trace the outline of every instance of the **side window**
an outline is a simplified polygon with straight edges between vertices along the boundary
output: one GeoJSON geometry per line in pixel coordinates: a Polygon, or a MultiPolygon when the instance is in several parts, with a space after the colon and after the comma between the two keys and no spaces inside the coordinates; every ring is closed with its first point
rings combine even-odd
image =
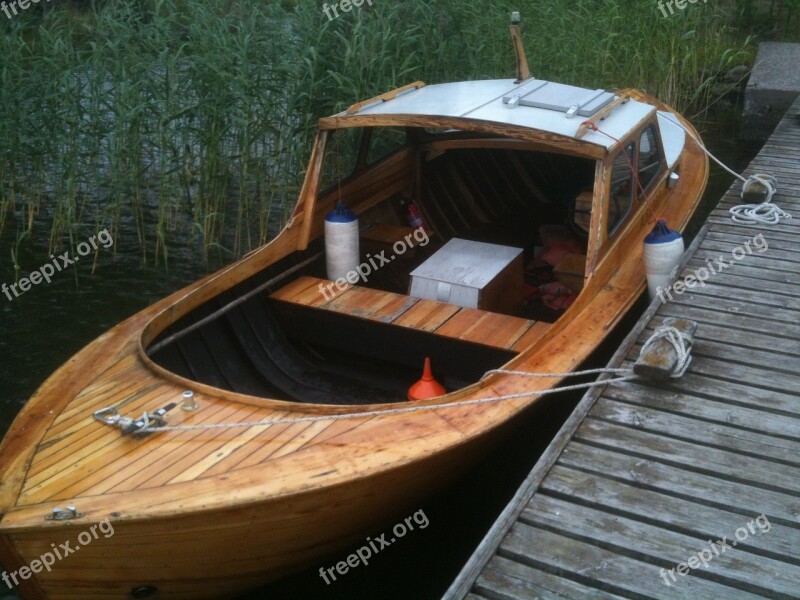
{"type": "Polygon", "coordinates": [[[617,154],[612,164],[607,230],[609,237],[613,234],[631,210],[635,193],[632,168],[634,157],[634,144],[632,143],[617,154]]]}
{"type": "Polygon", "coordinates": [[[346,128],[333,131],[332,137],[327,140],[323,161],[320,183],[320,190],[324,192],[353,174],[357,164],[362,132],[362,128],[346,128]]]}
{"type": "Polygon", "coordinates": [[[384,158],[400,149],[406,142],[406,134],[404,128],[396,127],[380,127],[372,129],[372,133],[367,154],[366,164],[370,165],[384,158]]]}
{"type": "Polygon", "coordinates": [[[646,191],[656,178],[661,169],[661,155],[658,143],[658,137],[655,130],[655,126],[650,125],[643,133],[640,139],[639,146],[638,175],[639,183],[642,189],[646,191]]]}

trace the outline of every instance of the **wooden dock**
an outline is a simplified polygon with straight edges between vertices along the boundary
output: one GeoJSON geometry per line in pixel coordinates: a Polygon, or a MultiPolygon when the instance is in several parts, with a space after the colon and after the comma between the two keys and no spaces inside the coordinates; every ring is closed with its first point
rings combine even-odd
{"type": "Polygon", "coordinates": [[[644,341],[668,317],[685,317],[699,322],[691,364],[686,375],[663,384],[636,381],[595,388],[586,395],[461,572],[444,597],[472,600],[710,598],[800,598],[800,245],[800,103],[798,99],[745,173],[768,173],[778,177],[779,191],[773,201],[796,217],[775,226],[736,225],[730,221],[728,209],[739,202],[740,183],[735,183],[708,219],[684,258],[681,278],[721,257],[732,266],[664,304],[653,302],[608,365],[632,365],[644,341]],[[762,252],[753,248],[754,237],[762,234],[769,248],[762,252]],[[747,241],[753,251],[737,261],[732,257],[747,241]]]}

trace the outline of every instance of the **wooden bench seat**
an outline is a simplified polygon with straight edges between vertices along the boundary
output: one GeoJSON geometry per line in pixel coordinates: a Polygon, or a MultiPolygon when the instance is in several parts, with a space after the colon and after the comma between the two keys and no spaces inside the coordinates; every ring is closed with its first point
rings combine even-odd
{"type": "Polygon", "coordinates": [[[501,349],[519,352],[538,340],[549,328],[549,324],[501,314],[423,299],[357,286],[348,286],[342,291],[327,287],[333,282],[323,279],[303,276],[270,295],[272,299],[327,310],[356,317],[409,328],[501,349]]]}

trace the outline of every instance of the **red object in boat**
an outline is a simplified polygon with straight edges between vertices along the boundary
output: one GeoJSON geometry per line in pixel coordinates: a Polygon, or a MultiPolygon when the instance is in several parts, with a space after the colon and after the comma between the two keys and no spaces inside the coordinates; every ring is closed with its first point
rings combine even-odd
{"type": "Polygon", "coordinates": [[[571,289],[556,281],[542,286],[540,286],[541,294],[541,300],[545,306],[558,310],[564,310],[570,306],[577,296],[571,289]]]}
{"type": "Polygon", "coordinates": [[[407,216],[409,224],[412,228],[417,229],[422,229],[423,231],[427,231],[427,227],[423,218],[419,210],[413,203],[409,205],[407,216]]]}
{"type": "Polygon", "coordinates": [[[408,393],[408,400],[413,401],[423,400],[443,395],[446,393],[445,388],[433,377],[431,368],[430,357],[425,358],[423,373],[422,378],[410,387],[408,393]]]}

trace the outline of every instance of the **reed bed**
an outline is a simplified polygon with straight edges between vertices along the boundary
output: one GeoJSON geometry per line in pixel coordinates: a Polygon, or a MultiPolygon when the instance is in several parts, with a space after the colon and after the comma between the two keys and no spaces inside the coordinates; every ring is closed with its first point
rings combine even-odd
{"type": "MultiPolygon", "coordinates": [[[[0,232],[22,241],[36,227],[49,227],[51,250],[108,226],[116,238],[136,236],[143,262],[166,263],[171,240],[194,244],[207,255],[230,260],[266,242],[286,221],[301,183],[317,119],[354,102],[420,78],[428,82],[514,76],[514,62],[506,21],[517,0],[486,2],[475,0],[379,0],[329,21],[318,2],[265,2],[258,0],[145,0],[95,3],[79,7],[55,0],[0,24],[0,232]]],[[[555,0],[537,3],[525,13],[525,39],[535,76],[594,87],[642,87],[682,110],[708,105],[717,75],[749,58],[753,41],[735,27],[742,12],[735,3],[698,4],[666,20],[653,4],[618,0],[555,0]]]]}

